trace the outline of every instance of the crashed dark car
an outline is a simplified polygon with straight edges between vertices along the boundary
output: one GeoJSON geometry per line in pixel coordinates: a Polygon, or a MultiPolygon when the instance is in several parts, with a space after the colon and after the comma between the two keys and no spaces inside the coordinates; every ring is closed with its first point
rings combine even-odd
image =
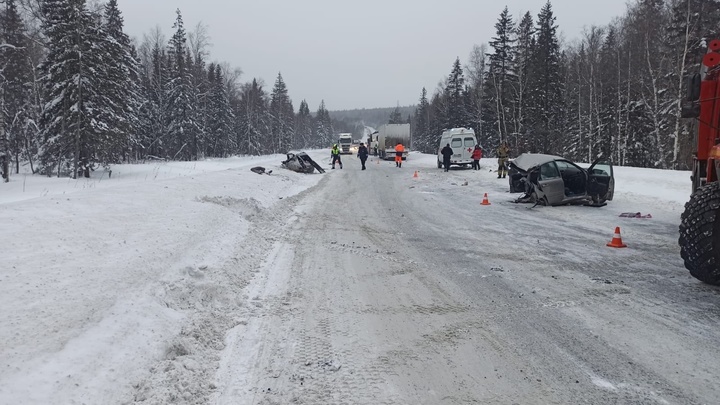
{"type": "Polygon", "coordinates": [[[510,161],[508,174],[509,178],[510,192],[524,192],[523,196],[514,201],[520,203],[527,202],[544,205],[584,204],[594,206],[605,206],[606,202],[613,199],[614,189],[614,176],[612,164],[602,159],[596,160],[589,168],[585,169],[562,157],[551,155],[525,153],[510,161]]]}
{"type": "Polygon", "coordinates": [[[298,153],[286,153],[287,160],[281,162],[282,167],[296,172],[309,174],[314,172],[315,168],[321,173],[325,173],[325,170],[320,166],[308,155],[304,152],[300,152],[298,153]]]}

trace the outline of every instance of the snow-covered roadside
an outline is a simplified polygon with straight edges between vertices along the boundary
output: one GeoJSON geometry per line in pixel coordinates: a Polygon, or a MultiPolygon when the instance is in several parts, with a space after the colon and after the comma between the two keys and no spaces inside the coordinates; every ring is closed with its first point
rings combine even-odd
{"type": "MultiPolygon", "coordinates": [[[[222,348],[225,330],[240,322],[234,312],[242,299],[242,290],[266,254],[261,231],[250,241],[257,246],[245,246],[256,219],[272,220],[289,198],[310,188],[324,177],[320,175],[303,175],[278,168],[283,155],[258,158],[237,158],[198,162],[180,162],[116,166],[109,180],[106,173],[96,172],[91,179],[72,180],[31,176],[13,176],[13,181],[0,187],[0,221],[4,226],[0,241],[3,251],[3,265],[0,271],[0,381],[0,403],[116,403],[146,397],[160,403],[167,399],[147,386],[160,379],[184,386],[176,391],[197,398],[199,391],[208,389],[193,375],[211,373],[216,364],[212,353],[222,348]],[[259,165],[274,170],[271,176],[253,174],[248,168],[259,165]],[[197,356],[182,356],[182,362],[174,362],[177,356],[189,353],[197,356]],[[161,363],[163,370],[152,368],[161,363]]],[[[272,241],[274,231],[265,236],[272,241]]]]}

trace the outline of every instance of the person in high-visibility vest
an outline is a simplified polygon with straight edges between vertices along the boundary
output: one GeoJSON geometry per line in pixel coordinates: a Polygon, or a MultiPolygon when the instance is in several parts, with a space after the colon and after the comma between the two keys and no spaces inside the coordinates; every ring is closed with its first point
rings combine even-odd
{"type": "Polygon", "coordinates": [[[399,142],[398,142],[395,148],[396,155],[395,158],[396,167],[401,167],[402,165],[402,159],[404,151],[404,149],[403,145],[399,142]]]}
{"type": "Polygon", "coordinates": [[[334,144],[331,150],[332,164],[332,169],[335,169],[335,163],[338,162],[341,170],[343,166],[340,155],[340,151],[337,144],[334,144]]]}

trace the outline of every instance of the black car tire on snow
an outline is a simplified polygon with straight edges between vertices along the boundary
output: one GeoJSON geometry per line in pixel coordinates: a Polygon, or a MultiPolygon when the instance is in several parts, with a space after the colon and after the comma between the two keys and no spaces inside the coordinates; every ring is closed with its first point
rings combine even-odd
{"type": "Polygon", "coordinates": [[[442,163],[438,160],[437,164],[437,168],[440,169],[443,167],[442,163]]]}
{"type": "Polygon", "coordinates": [[[681,249],[681,256],[684,260],[685,266],[690,272],[692,276],[708,284],[720,285],[720,182],[715,182],[699,188],[685,205],[685,210],[681,216],[679,244],[681,249]]]}

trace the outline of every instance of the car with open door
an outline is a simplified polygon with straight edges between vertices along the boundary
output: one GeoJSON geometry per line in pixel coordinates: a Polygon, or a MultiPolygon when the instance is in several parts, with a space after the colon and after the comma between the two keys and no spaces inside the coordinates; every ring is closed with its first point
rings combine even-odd
{"type": "Polygon", "coordinates": [[[603,206],[613,199],[614,189],[614,176],[612,163],[604,159],[598,159],[587,169],[581,167],[569,160],[559,156],[551,155],[525,153],[510,161],[509,166],[509,178],[510,192],[521,192],[525,193],[515,202],[531,202],[536,204],[549,205],[582,204],[594,206],[603,206]]]}

